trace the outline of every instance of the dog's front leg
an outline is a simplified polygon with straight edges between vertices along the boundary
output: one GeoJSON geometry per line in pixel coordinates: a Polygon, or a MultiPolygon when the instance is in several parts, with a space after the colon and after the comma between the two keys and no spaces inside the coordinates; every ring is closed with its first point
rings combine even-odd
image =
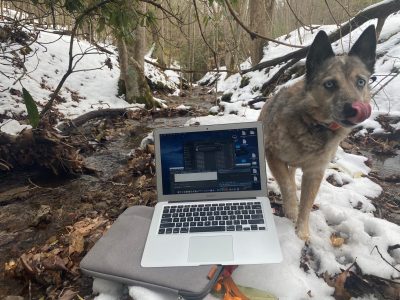
{"type": "Polygon", "coordinates": [[[309,239],[309,216],[315,199],[321,183],[324,173],[324,169],[314,169],[310,170],[303,170],[301,189],[301,193],[299,213],[297,218],[296,231],[297,235],[303,240],[308,241],[309,239]]]}
{"type": "Polygon", "coordinates": [[[298,211],[298,199],[296,194],[296,190],[295,175],[296,168],[290,167],[284,162],[277,158],[272,154],[267,152],[267,157],[268,165],[273,175],[279,186],[282,195],[283,205],[283,209],[285,216],[292,220],[294,222],[296,222],[298,211]]]}

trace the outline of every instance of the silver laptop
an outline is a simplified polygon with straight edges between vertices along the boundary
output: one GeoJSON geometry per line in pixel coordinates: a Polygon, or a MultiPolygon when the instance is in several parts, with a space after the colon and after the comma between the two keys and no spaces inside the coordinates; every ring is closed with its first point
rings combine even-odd
{"type": "Polygon", "coordinates": [[[266,174],[262,128],[262,124],[258,122],[245,123],[205,126],[158,129],[154,133],[158,202],[155,209],[141,262],[142,267],[192,266],[216,264],[228,265],[249,264],[277,263],[283,260],[269,201],[266,197],[266,174]]]}

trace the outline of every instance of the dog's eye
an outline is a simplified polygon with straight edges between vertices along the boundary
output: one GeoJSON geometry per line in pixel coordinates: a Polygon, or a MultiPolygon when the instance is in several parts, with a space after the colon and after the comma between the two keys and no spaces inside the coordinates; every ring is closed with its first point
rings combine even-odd
{"type": "Polygon", "coordinates": [[[366,83],[366,81],[364,79],[360,78],[357,80],[357,86],[360,87],[364,87],[366,83]]]}
{"type": "Polygon", "coordinates": [[[333,80],[329,80],[325,82],[323,83],[325,84],[323,84],[326,89],[332,89],[336,87],[336,82],[333,80]]]}

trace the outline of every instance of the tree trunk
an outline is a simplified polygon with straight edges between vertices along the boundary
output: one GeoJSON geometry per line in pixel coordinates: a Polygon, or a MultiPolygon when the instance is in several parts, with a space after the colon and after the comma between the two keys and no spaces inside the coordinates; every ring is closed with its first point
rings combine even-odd
{"type": "MultiPolygon", "coordinates": [[[[138,24],[129,37],[122,37],[118,38],[118,44],[120,68],[119,93],[123,94],[125,91],[125,100],[129,103],[138,103],[145,104],[146,108],[152,108],[155,106],[155,102],[153,98],[144,74],[144,57],[146,44],[145,35],[145,28],[138,24]]],[[[144,8],[140,2],[135,8],[144,11],[144,8]]]]}
{"type": "MultiPolygon", "coordinates": [[[[271,27],[272,15],[275,3],[275,0],[250,0],[249,3],[249,8],[250,26],[251,30],[261,35],[266,36],[271,32],[271,27]]],[[[261,39],[257,38],[252,41],[250,47],[251,60],[253,66],[259,63],[263,56],[263,48],[266,42],[261,39]]]]}
{"type": "Polygon", "coordinates": [[[120,96],[126,94],[126,89],[125,85],[128,61],[127,51],[125,42],[123,38],[118,36],[117,41],[117,45],[119,57],[120,73],[120,77],[118,83],[118,96],[120,96]]]}
{"type": "Polygon", "coordinates": [[[152,56],[157,59],[158,64],[164,67],[166,67],[165,61],[163,48],[161,43],[160,40],[160,35],[158,31],[158,28],[154,25],[151,26],[152,37],[154,44],[154,49],[153,54],[152,56]]]}

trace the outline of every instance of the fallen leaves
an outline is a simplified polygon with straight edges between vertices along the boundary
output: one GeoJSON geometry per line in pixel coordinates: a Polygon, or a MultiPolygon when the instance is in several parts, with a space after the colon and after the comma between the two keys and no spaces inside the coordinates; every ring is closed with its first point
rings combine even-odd
{"type": "Polygon", "coordinates": [[[344,243],[345,240],[337,234],[335,233],[333,233],[330,238],[331,243],[333,247],[341,247],[344,243]]]}
{"type": "Polygon", "coordinates": [[[348,300],[354,297],[360,298],[369,295],[379,296],[379,299],[400,299],[400,282],[395,280],[387,279],[373,275],[363,274],[362,271],[356,262],[354,262],[349,267],[338,274],[331,276],[326,272],[322,275],[327,284],[335,289],[333,295],[336,300],[348,300]]]}
{"type": "Polygon", "coordinates": [[[98,217],[94,219],[86,218],[83,220],[76,223],[72,226],[67,227],[70,231],[69,237],[70,243],[68,250],[69,250],[69,255],[72,255],[74,252],[79,254],[83,252],[84,248],[84,238],[96,229],[101,226],[107,223],[107,220],[98,217]]]}
{"type": "Polygon", "coordinates": [[[57,238],[53,237],[48,240],[46,244],[40,247],[35,247],[24,253],[17,259],[13,259],[5,263],[4,269],[7,276],[27,281],[33,280],[41,284],[52,287],[48,291],[48,299],[62,299],[66,300],[73,299],[77,296],[77,292],[72,289],[65,289],[64,287],[73,283],[79,276],[79,263],[82,257],[94,243],[104,232],[111,223],[108,219],[101,217],[91,218],[87,217],[66,228],[66,233],[57,238]]]}

